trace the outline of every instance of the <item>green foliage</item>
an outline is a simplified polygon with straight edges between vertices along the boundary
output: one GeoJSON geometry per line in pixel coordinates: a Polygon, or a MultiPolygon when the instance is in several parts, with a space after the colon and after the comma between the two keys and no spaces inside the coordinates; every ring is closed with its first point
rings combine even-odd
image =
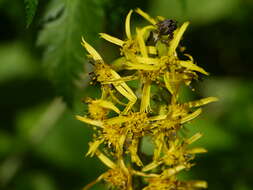
{"type": "Polygon", "coordinates": [[[183,11],[187,11],[187,0],[180,0],[181,6],[183,11]]]}
{"type": "Polygon", "coordinates": [[[26,17],[26,26],[29,27],[32,22],[36,12],[38,4],[38,0],[24,0],[25,7],[26,17]]]}
{"type": "Polygon", "coordinates": [[[35,63],[34,56],[30,54],[32,53],[24,46],[24,44],[17,42],[13,43],[10,43],[2,45],[0,45],[0,55],[1,59],[0,70],[0,84],[2,84],[5,82],[20,78],[28,78],[34,76],[39,73],[37,71],[39,70],[37,64],[33,64],[35,63]]]}
{"type": "Polygon", "coordinates": [[[241,0],[222,0],[224,1],[216,0],[200,0],[202,1],[196,0],[169,0],[171,1],[165,0],[155,0],[157,1],[152,1],[152,15],[157,15],[158,13],[163,16],[176,19],[178,21],[183,21],[188,20],[195,24],[197,23],[202,24],[204,24],[227,17],[231,17],[231,13],[237,8],[240,1],[241,0]]]}
{"type": "Polygon", "coordinates": [[[102,3],[97,3],[93,1],[85,0],[53,0],[51,3],[45,17],[46,20],[53,20],[46,23],[43,30],[39,33],[38,44],[45,47],[44,58],[44,62],[48,72],[49,76],[53,81],[59,94],[63,96],[65,101],[71,103],[73,99],[75,88],[74,81],[80,79],[80,75],[84,72],[85,54],[80,44],[81,36],[82,36],[89,41],[94,41],[95,37],[99,31],[101,31],[103,15],[102,3]]]}

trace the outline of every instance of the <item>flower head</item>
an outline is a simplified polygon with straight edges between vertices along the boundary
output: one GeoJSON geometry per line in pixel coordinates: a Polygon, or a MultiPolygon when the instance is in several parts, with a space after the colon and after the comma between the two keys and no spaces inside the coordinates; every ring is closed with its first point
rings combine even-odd
{"type": "Polygon", "coordinates": [[[200,132],[190,137],[183,137],[178,134],[183,126],[197,117],[202,113],[201,106],[218,100],[215,96],[187,102],[180,102],[180,89],[183,85],[189,86],[193,80],[198,80],[198,73],[209,75],[206,71],[195,63],[191,55],[183,53],[178,54],[178,47],[183,35],[190,22],[186,22],[179,26],[176,21],[164,18],[160,16],[153,18],[139,8],[134,11],[150,23],[142,28],[136,28],[135,34],[131,34],[130,21],[133,11],[128,12],[125,22],[126,39],[122,40],[104,33],[99,33],[102,38],[120,47],[119,58],[109,64],[105,62],[97,51],[83,39],[82,44],[88,53],[94,64],[94,77],[100,84],[102,93],[99,99],[88,98],[86,102],[88,106],[88,113],[84,116],[77,116],[77,119],[87,124],[92,125],[95,131],[93,141],[89,143],[90,147],[86,155],[96,156],[108,167],[108,171],[99,176],[95,181],[87,185],[85,189],[102,180],[106,182],[109,186],[117,189],[130,190],[143,188],[143,190],[190,190],[208,187],[205,181],[181,181],[176,176],[183,170],[189,169],[194,165],[193,161],[196,154],[205,153],[206,149],[201,147],[189,148],[190,145],[203,136],[200,132]],[[145,137],[150,137],[154,147],[152,156],[146,154],[142,149],[142,142],[145,137]],[[138,87],[133,88],[128,82],[135,81],[138,87]],[[141,180],[136,184],[131,181],[144,178],[147,183],[141,180]]]}

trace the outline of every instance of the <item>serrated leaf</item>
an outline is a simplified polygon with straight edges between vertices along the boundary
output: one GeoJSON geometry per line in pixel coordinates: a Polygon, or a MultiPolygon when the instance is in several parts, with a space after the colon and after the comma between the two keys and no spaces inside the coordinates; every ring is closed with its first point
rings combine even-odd
{"type": "Polygon", "coordinates": [[[39,33],[38,44],[45,47],[44,60],[46,68],[50,77],[53,81],[59,94],[63,96],[65,101],[71,103],[73,99],[75,89],[74,80],[78,79],[79,75],[84,72],[85,52],[80,44],[81,36],[83,36],[94,45],[94,40],[98,37],[98,33],[101,32],[103,13],[102,5],[93,1],[85,0],[54,0],[50,6],[50,10],[48,10],[45,17],[48,19],[53,15],[57,16],[54,20],[46,23],[43,30],[39,33]]]}
{"type": "Polygon", "coordinates": [[[38,0],[24,0],[25,7],[26,19],[26,26],[29,27],[32,22],[36,12],[38,4],[38,0]]]}

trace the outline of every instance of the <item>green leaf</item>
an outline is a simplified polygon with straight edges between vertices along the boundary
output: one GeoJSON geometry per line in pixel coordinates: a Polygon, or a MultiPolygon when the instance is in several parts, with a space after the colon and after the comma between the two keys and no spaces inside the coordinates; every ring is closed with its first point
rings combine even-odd
{"type": "Polygon", "coordinates": [[[93,45],[95,39],[98,39],[98,33],[101,32],[103,15],[104,15],[101,1],[77,0],[53,0],[44,18],[48,20],[54,20],[45,24],[44,29],[39,33],[38,44],[45,47],[44,58],[44,62],[50,78],[55,84],[58,94],[63,96],[65,101],[71,104],[74,96],[74,92],[76,89],[74,82],[79,79],[84,72],[84,66],[86,54],[80,43],[82,36],[93,45]]]}
{"type": "Polygon", "coordinates": [[[4,84],[6,82],[13,80],[30,78],[34,76],[38,76],[39,72],[39,66],[38,61],[28,48],[23,44],[19,42],[8,42],[10,43],[5,43],[0,45],[0,55],[1,59],[0,70],[0,84],[4,84]]]}
{"type": "Polygon", "coordinates": [[[25,7],[26,17],[26,26],[29,27],[32,22],[36,12],[38,4],[38,0],[24,0],[25,7]]]}

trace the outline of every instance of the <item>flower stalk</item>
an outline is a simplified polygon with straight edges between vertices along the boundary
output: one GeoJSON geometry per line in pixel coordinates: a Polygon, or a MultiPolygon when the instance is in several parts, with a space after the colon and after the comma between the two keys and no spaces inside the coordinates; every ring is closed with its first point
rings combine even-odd
{"type": "Polygon", "coordinates": [[[88,156],[96,156],[108,167],[108,171],[102,174],[94,181],[87,185],[84,189],[88,189],[97,182],[104,181],[110,187],[123,190],[167,190],[190,190],[208,187],[204,181],[183,181],[178,178],[178,174],[183,170],[188,170],[194,165],[192,161],[196,154],[206,153],[206,149],[201,147],[189,148],[190,145],[202,137],[201,132],[186,138],[181,136],[179,132],[186,123],[190,122],[201,114],[202,110],[200,107],[206,104],[217,101],[216,97],[210,97],[188,102],[180,102],[181,90],[182,86],[190,86],[193,80],[198,80],[198,74],[209,75],[204,69],[198,66],[190,55],[177,50],[181,39],[190,22],[183,23],[179,28],[175,21],[158,16],[153,18],[138,8],[134,11],[150,23],[142,28],[136,28],[136,34],[132,34],[130,28],[130,21],[133,11],[131,10],[126,17],[125,26],[126,39],[122,40],[104,33],[99,34],[103,39],[120,47],[120,57],[110,64],[105,62],[100,54],[82,38],[82,44],[94,62],[94,76],[91,80],[96,80],[100,85],[102,94],[99,99],[88,98],[86,102],[88,106],[88,114],[75,117],[79,120],[94,127],[95,133],[93,141],[89,143],[88,156]],[[144,136],[148,137],[154,146],[151,157],[141,149],[144,136]],[[138,179],[139,183],[132,183],[138,179]]]}

